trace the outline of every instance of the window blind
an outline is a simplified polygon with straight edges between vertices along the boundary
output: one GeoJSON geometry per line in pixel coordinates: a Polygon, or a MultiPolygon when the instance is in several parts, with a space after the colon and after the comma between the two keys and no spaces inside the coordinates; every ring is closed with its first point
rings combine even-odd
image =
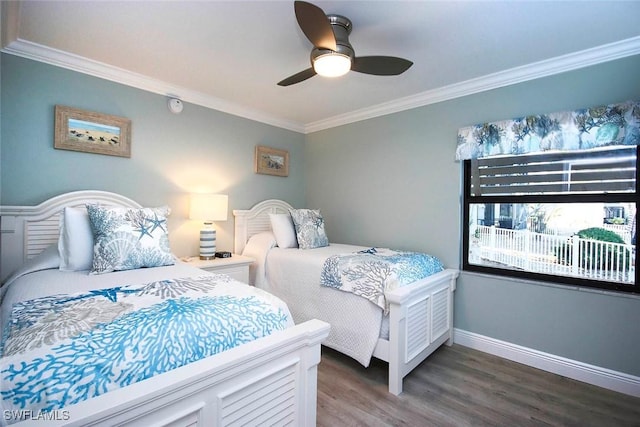
{"type": "Polygon", "coordinates": [[[636,146],[583,151],[551,152],[513,156],[490,157],[471,160],[471,196],[502,196],[572,194],[634,193],[636,188],[636,146]]]}

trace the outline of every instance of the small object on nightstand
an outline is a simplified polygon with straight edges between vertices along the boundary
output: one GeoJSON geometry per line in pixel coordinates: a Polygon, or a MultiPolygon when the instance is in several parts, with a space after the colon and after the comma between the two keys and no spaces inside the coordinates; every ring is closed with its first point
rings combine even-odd
{"type": "Polygon", "coordinates": [[[231,252],[225,251],[217,251],[219,252],[215,252],[215,257],[218,258],[229,258],[232,256],[231,252]]]}

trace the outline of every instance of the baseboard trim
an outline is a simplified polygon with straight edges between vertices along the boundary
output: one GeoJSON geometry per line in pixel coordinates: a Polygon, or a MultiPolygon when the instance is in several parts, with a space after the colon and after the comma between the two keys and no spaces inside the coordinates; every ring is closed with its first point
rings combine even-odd
{"type": "Polygon", "coordinates": [[[461,345],[546,371],[590,384],[633,396],[640,397],[640,377],[635,376],[588,364],[514,344],[464,330],[454,328],[454,342],[461,345]]]}

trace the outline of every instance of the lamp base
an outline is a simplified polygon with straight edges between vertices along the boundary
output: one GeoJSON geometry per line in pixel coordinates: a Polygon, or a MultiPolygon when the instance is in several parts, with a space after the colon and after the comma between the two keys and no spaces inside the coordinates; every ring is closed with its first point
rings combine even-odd
{"type": "Polygon", "coordinates": [[[216,231],[211,222],[205,222],[205,227],[200,230],[200,247],[199,245],[200,254],[199,255],[201,260],[210,260],[215,258],[216,246],[216,231]]]}
{"type": "Polygon", "coordinates": [[[215,256],[199,256],[199,259],[202,260],[211,260],[215,259],[215,256]]]}

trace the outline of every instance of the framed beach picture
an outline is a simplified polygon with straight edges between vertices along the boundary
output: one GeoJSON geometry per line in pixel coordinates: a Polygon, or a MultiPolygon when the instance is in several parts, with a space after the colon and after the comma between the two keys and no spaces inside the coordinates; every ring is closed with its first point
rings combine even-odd
{"type": "Polygon", "coordinates": [[[256,146],[255,151],[255,172],[261,174],[275,175],[284,177],[288,176],[289,162],[289,155],[288,151],[264,146],[256,146]]]}
{"type": "Polygon", "coordinates": [[[54,148],[68,150],[125,157],[130,157],[130,149],[131,121],[125,118],[101,113],[87,111],[65,106],[55,105],[55,125],[54,148]]]}

